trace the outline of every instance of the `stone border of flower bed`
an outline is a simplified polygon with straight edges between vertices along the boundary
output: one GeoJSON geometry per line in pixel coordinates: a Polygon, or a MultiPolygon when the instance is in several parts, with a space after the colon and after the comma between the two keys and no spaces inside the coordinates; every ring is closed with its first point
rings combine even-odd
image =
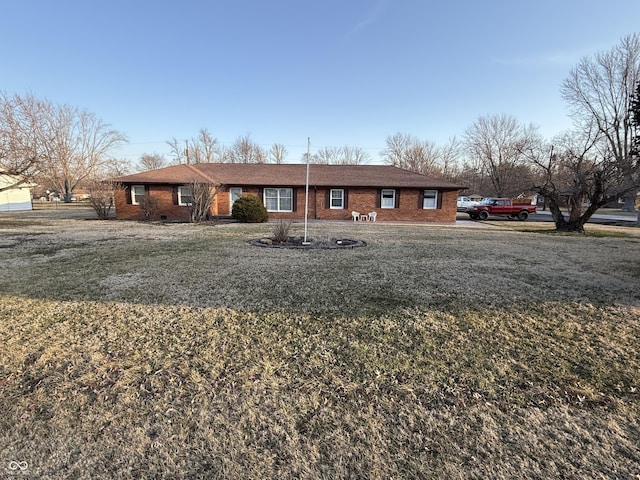
{"type": "Polygon", "coordinates": [[[346,239],[334,239],[317,241],[312,239],[305,245],[302,237],[290,237],[286,242],[277,242],[270,238],[253,239],[249,241],[250,244],[258,247],[275,248],[302,249],[341,249],[363,247],[367,245],[366,242],[360,240],[346,239]]]}

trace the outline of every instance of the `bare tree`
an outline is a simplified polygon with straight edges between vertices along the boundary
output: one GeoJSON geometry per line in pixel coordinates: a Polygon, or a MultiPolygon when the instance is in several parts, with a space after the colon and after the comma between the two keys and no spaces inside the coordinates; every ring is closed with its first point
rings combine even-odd
{"type": "Polygon", "coordinates": [[[285,160],[288,154],[287,148],[282,144],[274,143],[269,151],[268,156],[270,163],[280,164],[284,163],[285,160]]]}
{"type": "Polygon", "coordinates": [[[315,154],[310,157],[310,163],[327,165],[332,164],[336,164],[340,163],[340,149],[336,147],[325,147],[327,146],[318,148],[315,154]]]}
{"type": "MultiPolygon", "coordinates": [[[[493,189],[492,193],[498,196],[513,196],[521,193],[522,183],[522,166],[526,164],[527,158],[523,152],[530,150],[541,141],[536,128],[532,126],[526,127],[519,124],[515,117],[503,114],[480,118],[466,130],[465,135],[467,149],[471,157],[476,159],[484,172],[491,181],[493,189]],[[513,174],[520,171],[520,175],[513,174]]],[[[525,184],[531,186],[531,179],[526,179],[525,184]]]]}
{"type": "Polygon", "coordinates": [[[617,167],[615,157],[607,150],[599,149],[597,126],[590,131],[578,131],[566,133],[556,138],[548,156],[531,157],[532,162],[539,168],[540,180],[534,187],[535,191],[544,196],[545,203],[549,206],[557,231],[583,232],[585,224],[597,210],[609,200],[609,194],[622,180],[621,173],[617,167]],[[562,213],[561,208],[565,203],[568,211],[568,218],[562,213]]]}
{"type": "Polygon", "coordinates": [[[144,195],[139,199],[139,204],[145,220],[151,220],[156,217],[159,209],[158,199],[150,194],[147,190],[144,195]]]}
{"type": "Polygon", "coordinates": [[[218,191],[219,185],[206,182],[199,179],[195,179],[190,183],[189,187],[191,191],[191,199],[189,203],[190,207],[190,220],[197,223],[208,220],[210,216],[210,210],[218,191]]]}
{"type": "MultiPolygon", "coordinates": [[[[633,129],[632,149],[631,153],[634,157],[636,163],[640,162],[640,79],[636,85],[636,89],[632,99],[631,112],[631,121],[633,129]]],[[[637,208],[637,224],[640,225],[640,208],[637,208]]],[[[638,196],[636,193],[636,199],[638,196]]]]}
{"type": "Polygon", "coordinates": [[[37,134],[39,138],[38,147],[42,149],[41,172],[53,187],[64,195],[64,202],[71,202],[73,192],[80,183],[89,179],[109,160],[109,152],[126,141],[124,134],[112,129],[93,114],[67,105],[55,105],[46,101],[43,109],[41,122],[38,126],[37,134]]]}
{"type": "Polygon", "coordinates": [[[140,158],[137,167],[139,171],[157,170],[162,168],[166,166],[167,164],[166,160],[163,155],[155,153],[153,154],[144,153],[140,158]]]}
{"type": "Polygon", "coordinates": [[[18,95],[10,96],[0,92],[0,172],[16,179],[4,187],[0,187],[0,191],[15,187],[32,179],[39,170],[43,159],[39,142],[38,129],[42,118],[41,113],[44,107],[42,102],[29,95],[23,97],[18,95]]]}
{"type": "Polygon", "coordinates": [[[238,138],[227,152],[229,163],[266,163],[267,155],[264,149],[251,140],[250,135],[246,135],[238,138]]]}
{"type": "Polygon", "coordinates": [[[462,156],[463,144],[455,137],[450,138],[447,144],[439,148],[439,162],[443,178],[453,180],[460,174],[460,160],[462,156]]]}
{"type": "Polygon", "coordinates": [[[441,173],[441,169],[438,161],[439,153],[438,147],[435,143],[428,141],[415,141],[406,152],[405,163],[405,168],[422,174],[439,176],[441,173]]]}
{"type": "Polygon", "coordinates": [[[637,157],[640,156],[640,80],[636,83],[636,88],[632,98],[630,116],[631,114],[632,136],[632,150],[631,154],[637,157]]]}
{"type": "Polygon", "coordinates": [[[615,162],[616,167],[622,175],[622,183],[620,187],[620,193],[625,200],[623,210],[633,211],[637,193],[640,187],[639,166],[637,155],[632,155],[632,127],[630,110],[634,89],[640,80],[640,34],[636,33],[623,38],[619,45],[608,51],[596,53],[593,57],[584,57],[572,71],[562,84],[561,93],[572,109],[572,115],[577,127],[586,132],[595,126],[597,134],[606,143],[607,155],[611,155],[615,162]]]}
{"type": "Polygon", "coordinates": [[[122,176],[127,175],[133,172],[133,168],[130,161],[126,159],[111,158],[107,160],[100,170],[97,173],[97,177],[102,178],[109,178],[122,176]]]}
{"type": "Polygon", "coordinates": [[[219,147],[217,139],[213,137],[206,128],[201,128],[197,136],[188,140],[182,141],[175,138],[167,142],[169,146],[175,163],[185,163],[189,164],[206,163],[211,163],[222,160],[219,151],[219,147]]]}
{"type": "Polygon", "coordinates": [[[64,195],[65,201],[70,201],[75,188],[83,182],[88,182],[115,161],[108,154],[127,140],[122,133],[112,129],[93,114],[67,105],[58,105],[46,100],[39,100],[29,95],[23,97],[15,94],[12,98],[2,94],[0,98],[0,170],[13,176],[19,181],[27,181],[37,176],[40,182],[44,182],[64,195]]]}
{"type": "Polygon", "coordinates": [[[114,182],[94,180],[89,183],[89,203],[99,219],[106,220],[110,218],[114,205],[114,194],[116,190],[123,189],[122,185],[114,182]]]}
{"type": "Polygon", "coordinates": [[[217,141],[206,128],[200,130],[195,142],[192,139],[192,144],[191,151],[187,153],[192,156],[193,160],[191,163],[211,163],[215,161],[217,141]]]}
{"type": "Polygon", "coordinates": [[[443,170],[443,161],[446,154],[447,162],[452,160],[452,147],[447,147],[447,149],[442,149],[432,142],[420,140],[412,135],[398,133],[394,135],[386,138],[386,148],[380,153],[386,163],[401,168],[426,175],[437,176],[442,176],[443,170]]]}
{"type": "Polygon", "coordinates": [[[172,163],[176,164],[180,164],[187,163],[187,158],[186,153],[187,149],[188,141],[183,142],[175,138],[170,139],[172,140],[167,141],[167,145],[169,146],[171,154],[173,158],[172,163]]]}
{"type": "Polygon", "coordinates": [[[356,147],[344,146],[341,150],[341,159],[340,163],[344,165],[359,165],[368,163],[370,160],[370,154],[360,147],[356,147]]]}
{"type": "MultiPolygon", "coordinates": [[[[363,149],[359,147],[343,146],[345,147],[329,147],[325,146],[318,149],[316,153],[310,156],[310,163],[316,164],[333,165],[358,165],[366,163],[370,160],[370,154],[363,149]]],[[[306,163],[306,152],[302,157],[302,161],[306,163]]]]}
{"type": "Polygon", "coordinates": [[[469,189],[468,192],[474,194],[488,195],[493,189],[491,182],[488,178],[479,162],[477,161],[467,159],[461,165],[458,173],[452,178],[448,178],[448,180],[465,186],[469,189]]]}
{"type": "Polygon", "coordinates": [[[386,148],[380,153],[386,163],[390,165],[402,168],[403,165],[406,165],[406,153],[409,149],[417,140],[409,134],[396,133],[395,135],[386,137],[386,148]]]}

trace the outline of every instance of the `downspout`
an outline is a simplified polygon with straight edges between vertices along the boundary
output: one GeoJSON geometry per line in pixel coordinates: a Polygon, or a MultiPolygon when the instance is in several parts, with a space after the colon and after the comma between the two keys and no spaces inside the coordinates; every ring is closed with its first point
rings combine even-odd
{"type": "Polygon", "coordinates": [[[305,195],[305,206],[304,229],[304,236],[303,245],[310,243],[307,241],[308,225],[308,202],[309,180],[309,156],[310,142],[310,138],[308,137],[307,159],[306,168],[306,172],[305,195]]]}
{"type": "Polygon", "coordinates": [[[317,188],[318,187],[314,186],[314,202],[313,206],[314,212],[314,219],[318,220],[317,213],[317,188]]]}

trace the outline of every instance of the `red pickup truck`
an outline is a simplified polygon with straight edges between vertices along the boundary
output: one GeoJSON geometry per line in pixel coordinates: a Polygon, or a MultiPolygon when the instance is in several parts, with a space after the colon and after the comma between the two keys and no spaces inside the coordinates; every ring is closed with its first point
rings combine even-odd
{"type": "Polygon", "coordinates": [[[472,219],[476,220],[478,219],[483,220],[487,219],[490,215],[495,215],[508,216],[523,221],[527,219],[530,214],[536,214],[536,206],[531,204],[530,199],[522,200],[512,200],[508,198],[486,198],[478,205],[468,208],[466,211],[472,219]]]}

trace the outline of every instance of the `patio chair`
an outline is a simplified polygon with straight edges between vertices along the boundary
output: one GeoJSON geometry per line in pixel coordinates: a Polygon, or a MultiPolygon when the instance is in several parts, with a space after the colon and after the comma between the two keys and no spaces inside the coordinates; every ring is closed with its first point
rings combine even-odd
{"type": "Polygon", "coordinates": [[[360,218],[360,213],[355,211],[352,211],[351,214],[354,222],[358,221],[360,218]]]}
{"type": "Polygon", "coordinates": [[[376,222],[377,212],[373,211],[368,213],[368,217],[369,221],[376,222]]]}

